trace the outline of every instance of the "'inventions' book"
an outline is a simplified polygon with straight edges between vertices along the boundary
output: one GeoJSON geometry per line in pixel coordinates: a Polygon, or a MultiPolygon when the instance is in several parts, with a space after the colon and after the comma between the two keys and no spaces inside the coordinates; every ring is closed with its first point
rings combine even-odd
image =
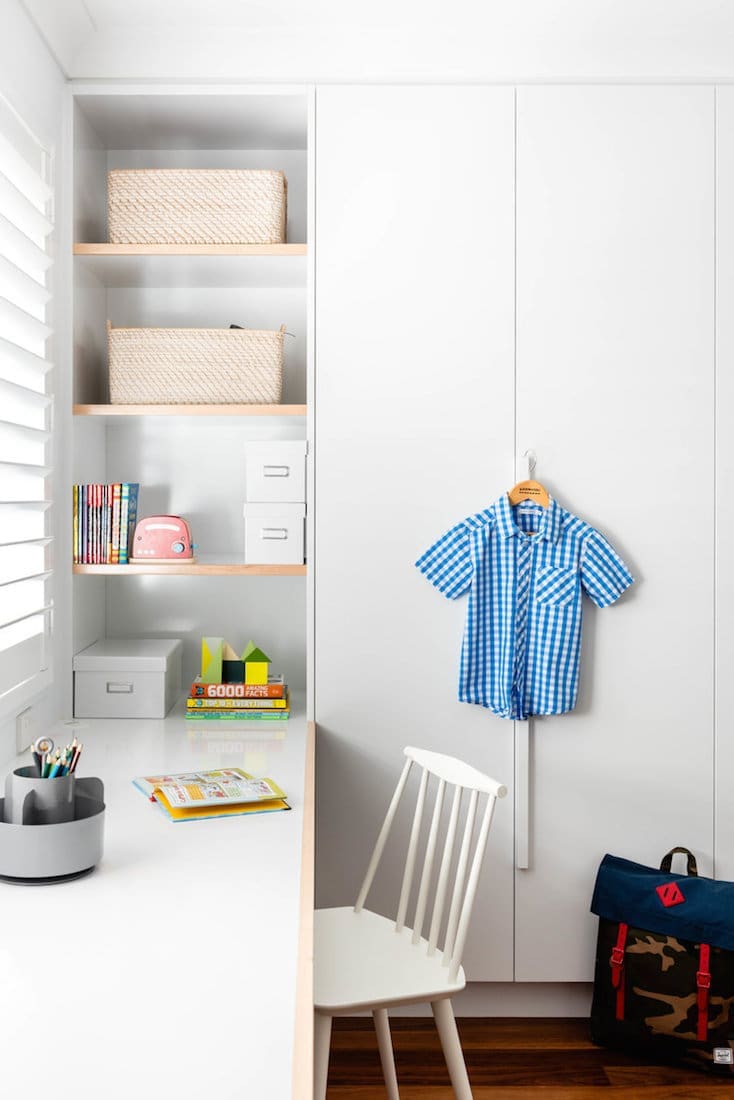
{"type": "Polygon", "coordinates": [[[234,709],[245,710],[259,709],[266,710],[282,710],[288,707],[288,698],[261,699],[247,698],[187,698],[186,703],[187,710],[197,710],[201,709],[214,710],[230,710],[234,709]]]}
{"type": "Polygon", "coordinates": [[[267,684],[260,685],[239,683],[203,683],[198,676],[192,684],[190,693],[193,698],[220,699],[284,699],[286,695],[286,687],[283,676],[270,676],[267,684]]]}
{"type": "Polygon", "coordinates": [[[139,777],[133,780],[134,785],[152,801],[156,803],[174,822],[251,813],[273,812],[290,809],[283,792],[271,779],[254,777],[238,767],[218,770],[139,777]]]}

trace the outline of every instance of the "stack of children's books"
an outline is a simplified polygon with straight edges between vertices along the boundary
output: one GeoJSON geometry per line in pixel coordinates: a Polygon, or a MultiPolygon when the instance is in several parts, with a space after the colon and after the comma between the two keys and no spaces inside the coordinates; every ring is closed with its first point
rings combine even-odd
{"type": "Polygon", "coordinates": [[[290,718],[290,703],[288,689],[283,676],[271,673],[269,657],[251,641],[240,657],[222,637],[204,637],[202,641],[201,673],[192,683],[190,696],[186,701],[186,718],[190,720],[239,721],[281,721],[290,718]]]}
{"type": "Polygon", "coordinates": [[[73,564],[127,564],[129,560],[129,549],[137,518],[139,483],[115,483],[111,484],[79,484],[73,486],[73,564]]]}

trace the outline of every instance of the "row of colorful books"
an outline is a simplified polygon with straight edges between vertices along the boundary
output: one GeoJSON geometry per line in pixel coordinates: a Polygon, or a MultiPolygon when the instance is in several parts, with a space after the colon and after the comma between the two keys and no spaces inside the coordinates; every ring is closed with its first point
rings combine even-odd
{"type": "Polygon", "coordinates": [[[110,484],[79,484],[73,486],[73,560],[75,564],[127,564],[129,560],[130,546],[137,518],[139,483],[114,483],[110,484]]]}
{"type": "Polygon", "coordinates": [[[192,684],[190,694],[186,701],[186,718],[192,720],[221,720],[238,721],[247,720],[281,721],[290,718],[290,700],[287,686],[283,676],[269,676],[267,684],[227,683],[204,683],[199,676],[192,684]]]}

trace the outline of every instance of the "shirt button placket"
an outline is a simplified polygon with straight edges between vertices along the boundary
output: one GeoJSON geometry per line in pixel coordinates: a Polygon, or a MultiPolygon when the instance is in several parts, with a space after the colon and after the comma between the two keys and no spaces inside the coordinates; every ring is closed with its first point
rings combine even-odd
{"type": "Polygon", "coordinates": [[[517,560],[516,607],[515,630],[515,655],[512,691],[512,716],[524,719],[524,704],[526,669],[528,611],[530,588],[532,555],[530,542],[521,536],[518,540],[517,560]]]}

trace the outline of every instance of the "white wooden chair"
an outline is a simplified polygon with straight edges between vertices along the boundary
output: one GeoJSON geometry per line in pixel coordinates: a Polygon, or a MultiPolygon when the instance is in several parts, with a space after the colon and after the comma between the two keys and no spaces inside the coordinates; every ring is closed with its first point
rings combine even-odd
{"type": "Polygon", "coordinates": [[[455,1095],[460,1100],[471,1100],[472,1096],[450,998],[465,986],[465,975],[460,965],[496,799],[505,796],[506,788],[458,759],[408,746],[404,751],[407,759],[383,823],[355,906],[320,910],[315,913],[314,1036],[314,1100],[324,1100],[326,1093],[332,1017],[370,1009],[373,1014],[388,1098],[398,1100],[399,1095],[388,1017],[388,1007],[427,1001],[431,1004],[455,1095]],[[396,917],[392,920],[364,908],[413,764],[422,768],[396,917]],[[406,922],[430,776],[436,777],[437,783],[411,928],[406,922]],[[435,885],[433,871],[447,788],[454,788],[435,885]],[[452,869],[461,805],[466,792],[468,797],[463,834],[453,874],[452,869]],[[442,949],[438,948],[451,877],[453,881],[442,949]],[[427,939],[422,936],[430,892],[434,896],[427,939]],[[475,841],[474,837],[479,801],[482,795],[488,796],[475,841]]]}

